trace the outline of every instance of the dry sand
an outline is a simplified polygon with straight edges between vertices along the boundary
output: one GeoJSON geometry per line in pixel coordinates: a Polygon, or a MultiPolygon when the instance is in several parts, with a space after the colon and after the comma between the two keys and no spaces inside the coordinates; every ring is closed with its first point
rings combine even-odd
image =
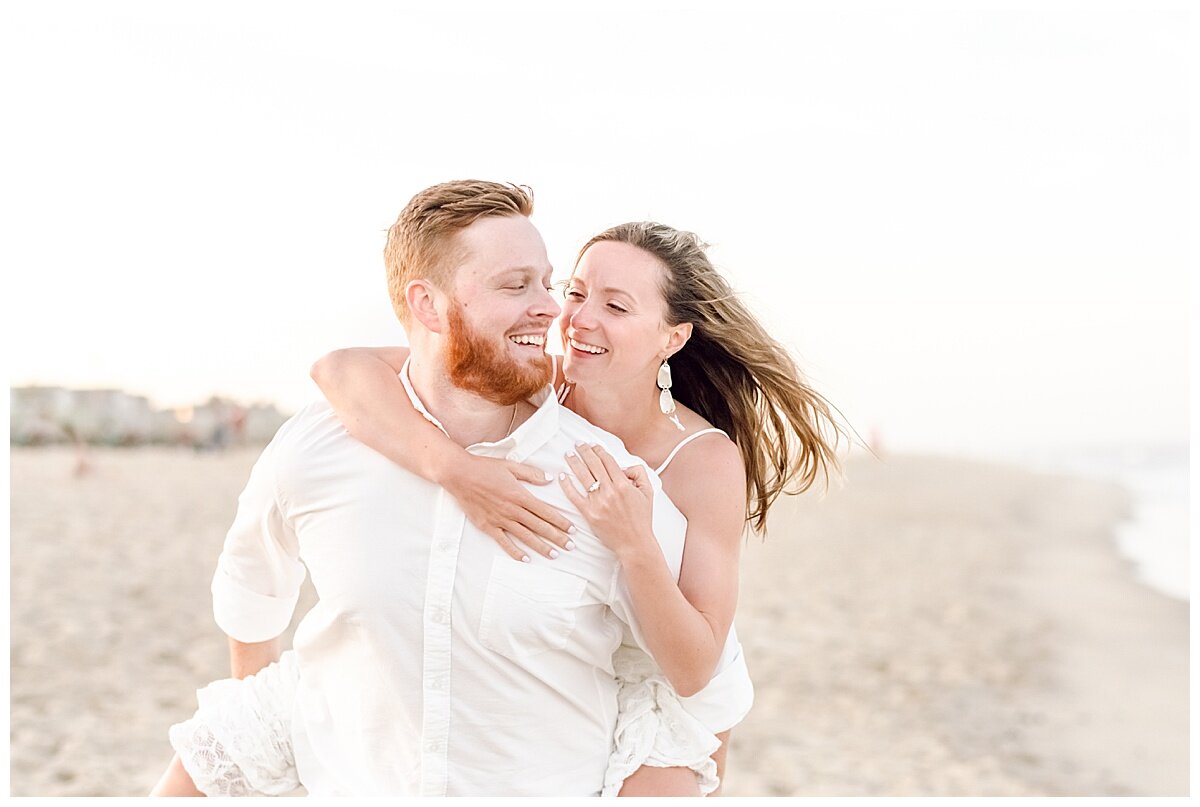
{"type": "MultiPolygon", "coordinates": [[[[757,689],[756,708],[733,734],[726,795],[1186,795],[1188,791],[1188,606],[1137,584],[1111,544],[1111,529],[1129,505],[1123,491],[1109,485],[929,457],[852,461],[843,490],[778,504],[765,545],[752,538],[745,553],[739,629],[757,689]]],[[[228,672],[225,640],[212,621],[207,583],[256,450],[200,455],[179,449],[94,451],[90,476],[72,478],[73,452],[53,449],[13,450],[11,500],[11,790],[13,795],[135,795],[147,793],[170,757],[165,728],[194,710],[194,689],[228,672]]]]}

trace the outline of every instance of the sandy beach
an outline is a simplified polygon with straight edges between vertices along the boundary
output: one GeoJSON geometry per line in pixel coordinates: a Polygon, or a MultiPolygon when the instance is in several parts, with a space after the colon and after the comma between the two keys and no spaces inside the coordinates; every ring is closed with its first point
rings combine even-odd
{"type": "MultiPolygon", "coordinates": [[[[752,537],[744,554],[738,628],[757,689],[756,708],[733,733],[725,795],[1188,795],[1188,605],[1142,586],[1112,545],[1112,531],[1130,504],[1117,486],[1000,466],[912,456],[852,460],[841,489],[779,503],[765,544],[752,537]]],[[[196,689],[228,671],[225,639],[212,621],[208,587],[217,554],[257,449],[205,454],[158,448],[92,451],[92,473],[75,479],[71,449],[13,449],[11,472],[11,795],[144,795],[170,759],[166,728],[193,712],[196,689]]],[[[308,588],[300,612],[313,602],[308,588]]]]}

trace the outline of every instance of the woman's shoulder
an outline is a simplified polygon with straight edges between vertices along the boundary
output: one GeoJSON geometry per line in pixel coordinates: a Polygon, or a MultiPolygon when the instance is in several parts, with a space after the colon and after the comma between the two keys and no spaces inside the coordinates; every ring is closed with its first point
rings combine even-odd
{"type": "Polygon", "coordinates": [[[746,512],[746,475],[743,460],[737,445],[722,432],[711,432],[695,438],[681,449],[661,476],[664,490],[689,524],[688,539],[690,546],[733,547],[740,539],[746,512]],[[706,539],[719,539],[712,543],[706,539]]]}
{"type": "Polygon", "coordinates": [[[684,436],[685,440],[692,437],[686,445],[682,446],[669,467],[675,474],[688,479],[691,484],[706,478],[720,484],[726,484],[734,477],[744,479],[745,473],[743,459],[739,448],[727,434],[712,427],[707,427],[710,431],[695,430],[684,436]]]}
{"type": "Polygon", "coordinates": [[[687,464],[693,464],[685,460],[686,455],[700,455],[706,461],[729,461],[732,457],[740,466],[741,456],[737,446],[727,433],[716,427],[701,415],[690,408],[678,404],[677,413],[686,430],[679,434],[679,452],[671,464],[683,461],[687,464]]]}
{"type": "Polygon", "coordinates": [[[687,410],[683,419],[687,431],[682,433],[667,467],[663,472],[663,481],[673,500],[684,505],[703,501],[714,496],[720,501],[735,500],[744,508],[745,470],[742,455],[737,445],[725,432],[718,429],[698,414],[687,410]]]}

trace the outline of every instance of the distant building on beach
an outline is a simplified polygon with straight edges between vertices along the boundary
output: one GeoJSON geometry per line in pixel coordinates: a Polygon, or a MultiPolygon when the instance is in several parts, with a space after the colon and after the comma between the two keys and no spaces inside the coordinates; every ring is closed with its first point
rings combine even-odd
{"type": "Polygon", "coordinates": [[[272,404],[254,404],[248,407],[215,396],[203,404],[171,410],[154,409],[147,398],[112,389],[75,390],[56,387],[10,387],[10,444],[35,445],[62,443],[81,443],[105,445],[180,444],[203,449],[215,449],[236,445],[259,445],[267,443],[287,417],[272,404]]]}

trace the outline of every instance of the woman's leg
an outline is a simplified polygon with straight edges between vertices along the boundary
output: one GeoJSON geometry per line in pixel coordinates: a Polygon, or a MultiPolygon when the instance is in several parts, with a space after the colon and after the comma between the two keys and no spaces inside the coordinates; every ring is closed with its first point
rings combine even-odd
{"type": "MultiPolygon", "coordinates": [[[[682,767],[663,768],[648,766],[642,766],[626,779],[618,795],[622,797],[633,796],[699,796],[700,792],[695,773],[690,768],[682,767]]],[[[724,778],[727,749],[731,731],[727,731],[716,735],[722,745],[711,757],[717,765],[718,787],[709,796],[717,796],[721,794],[721,784],[724,778]]]]}
{"type": "Polygon", "coordinates": [[[700,791],[695,772],[686,767],[663,768],[644,765],[625,780],[618,794],[622,797],[685,796],[700,796],[700,791]]]}
{"type": "Polygon", "coordinates": [[[183,766],[177,753],[173,758],[168,768],[149,795],[153,797],[162,796],[204,796],[205,794],[196,789],[194,782],[183,766]]]}
{"type": "Polygon", "coordinates": [[[712,754],[712,758],[716,764],[717,770],[718,784],[716,789],[708,795],[710,796],[721,796],[725,774],[726,759],[731,730],[715,735],[721,742],[720,748],[712,754]]]}

